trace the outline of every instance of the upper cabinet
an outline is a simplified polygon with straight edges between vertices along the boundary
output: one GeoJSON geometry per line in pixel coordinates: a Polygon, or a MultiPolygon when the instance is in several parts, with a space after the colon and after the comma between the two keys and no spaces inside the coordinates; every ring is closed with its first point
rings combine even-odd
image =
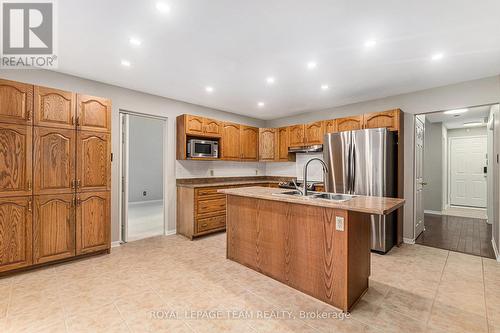
{"type": "Polygon", "coordinates": [[[364,115],[364,128],[386,128],[391,131],[399,131],[400,127],[400,114],[401,110],[397,109],[389,110],[389,111],[369,113],[364,115]]]}
{"type": "Polygon", "coordinates": [[[337,132],[347,131],[358,130],[363,129],[363,115],[358,115],[358,116],[339,118],[335,120],[336,122],[337,132]]]}
{"type": "Polygon", "coordinates": [[[311,123],[305,125],[305,145],[323,144],[324,128],[324,123],[323,121],[320,121],[311,123]]]}
{"type": "Polygon", "coordinates": [[[14,124],[32,124],[33,102],[33,85],[26,84],[7,80],[0,79],[0,122],[14,124]]]}
{"type": "Polygon", "coordinates": [[[78,129],[82,130],[104,132],[109,133],[111,130],[111,101],[103,98],[78,94],[77,97],[77,113],[76,124],[78,129]]]}
{"type": "Polygon", "coordinates": [[[330,119],[332,120],[328,120],[324,121],[325,134],[328,133],[334,133],[338,132],[337,127],[337,123],[335,119],[330,119]]]}
{"type": "Polygon", "coordinates": [[[289,146],[291,147],[302,146],[304,145],[305,137],[305,125],[301,124],[302,125],[296,125],[290,126],[288,127],[289,141],[289,146]]]}
{"type": "Polygon", "coordinates": [[[276,149],[277,145],[277,129],[271,128],[259,128],[259,161],[274,161],[277,159],[277,155],[278,149],[276,149]]]}
{"type": "Polygon", "coordinates": [[[277,161],[295,161],[295,154],[291,154],[288,152],[289,146],[289,128],[287,127],[277,128],[277,161]]]}
{"type": "Polygon", "coordinates": [[[239,160],[241,155],[240,150],[240,125],[233,123],[227,123],[223,123],[223,128],[221,150],[221,158],[227,160],[239,160]]]}
{"type": "Polygon", "coordinates": [[[241,125],[240,132],[240,146],[241,160],[250,161],[257,161],[259,157],[259,128],[241,125]]]}
{"type": "Polygon", "coordinates": [[[75,125],[75,114],[76,110],[75,106],[76,102],[76,96],[74,93],[46,87],[34,86],[34,124],[39,126],[74,129],[75,125]]]}
{"type": "Polygon", "coordinates": [[[221,122],[211,119],[198,116],[188,115],[184,115],[185,127],[185,133],[189,135],[197,136],[220,137],[222,132],[221,129],[221,122]]]}

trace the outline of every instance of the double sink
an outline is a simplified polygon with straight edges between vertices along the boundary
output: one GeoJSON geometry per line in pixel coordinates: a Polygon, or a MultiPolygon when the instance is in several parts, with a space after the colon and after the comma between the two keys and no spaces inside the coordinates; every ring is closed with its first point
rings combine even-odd
{"type": "Polygon", "coordinates": [[[280,195],[291,196],[302,197],[308,199],[322,199],[331,201],[342,202],[350,200],[356,197],[356,195],[340,194],[334,193],[316,192],[312,192],[314,191],[308,192],[308,196],[304,196],[300,191],[296,190],[292,191],[291,191],[279,193],[275,193],[274,195],[280,195]]]}

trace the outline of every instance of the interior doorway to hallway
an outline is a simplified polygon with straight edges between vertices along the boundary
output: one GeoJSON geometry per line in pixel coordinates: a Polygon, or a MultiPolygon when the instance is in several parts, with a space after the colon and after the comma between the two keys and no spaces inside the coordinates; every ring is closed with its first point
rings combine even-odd
{"type": "Polygon", "coordinates": [[[127,242],[165,234],[166,218],[166,198],[165,193],[166,183],[164,162],[165,156],[165,143],[167,123],[165,118],[157,117],[136,113],[121,111],[120,114],[122,139],[121,144],[121,164],[120,171],[122,180],[121,185],[121,238],[123,242],[127,242]]]}
{"type": "Polygon", "coordinates": [[[500,139],[500,128],[495,132],[494,119],[499,114],[499,105],[495,104],[429,113],[415,116],[415,181],[414,185],[415,203],[415,243],[487,257],[494,258],[500,234],[498,230],[498,204],[498,183],[494,179],[499,173],[497,156],[499,147],[494,143],[500,139]]]}

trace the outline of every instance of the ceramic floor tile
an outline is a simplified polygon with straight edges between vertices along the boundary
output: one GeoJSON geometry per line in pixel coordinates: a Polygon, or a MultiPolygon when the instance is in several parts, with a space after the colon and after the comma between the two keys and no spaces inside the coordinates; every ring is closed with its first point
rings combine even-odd
{"type": "Polygon", "coordinates": [[[89,333],[87,332],[97,333],[130,332],[130,331],[118,310],[113,304],[99,308],[95,308],[93,312],[82,313],[78,315],[69,317],[67,320],[67,325],[68,333],[89,333]]]}
{"type": "Polygon", "coordinates": [[[474,332],[479,333],[488,331],[486,317],[462,310],[456,307],[440,303],[436,301],[434,304],[428,323],[429,329],[442,330],[447,332],[462,333],[467,333],[474,332]]]}

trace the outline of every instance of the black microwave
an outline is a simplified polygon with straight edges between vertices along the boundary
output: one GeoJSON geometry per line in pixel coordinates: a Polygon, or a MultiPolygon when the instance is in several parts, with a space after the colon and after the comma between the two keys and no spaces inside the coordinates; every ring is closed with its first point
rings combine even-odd
{"type": "Polygon", "coordinates": [[[187,156],[193,158],[218,158],[218,141],[213,140],[193,139],[189,139],[187,147],[187,156]]]}

